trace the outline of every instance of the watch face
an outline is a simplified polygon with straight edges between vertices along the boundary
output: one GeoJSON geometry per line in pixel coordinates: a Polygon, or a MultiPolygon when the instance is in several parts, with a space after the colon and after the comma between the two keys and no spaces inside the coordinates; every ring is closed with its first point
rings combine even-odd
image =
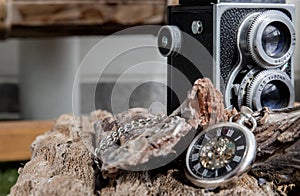
{"type": "Polygon", "coordinates": [[[248,168],[255,157],[256,151],[256,144],[254,136],[247,128],[234,123],[227,122],[229,123],[223,123],[208,129],[200,133],[192,142],[188,150],[186,158],[187,176],[194,184],[205,187],[217,186],[221,183],[228,181],[231,177],[240,175],[245,170],[248,168]]]}

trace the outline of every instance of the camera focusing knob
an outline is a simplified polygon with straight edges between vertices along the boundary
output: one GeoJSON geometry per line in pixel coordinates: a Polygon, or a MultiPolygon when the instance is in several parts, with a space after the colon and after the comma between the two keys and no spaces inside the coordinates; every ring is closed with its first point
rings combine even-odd
{"type": "Polygon", "coordinates": [[[161,27],[158,33],[158,36],[157,43],[159,51],[163,56],[168,57],[176,55],[178,53],[179,53],[181,47],[182,37],[180,29],[176,26],[168,25],[164,25],[166,26],[161,27]]]}

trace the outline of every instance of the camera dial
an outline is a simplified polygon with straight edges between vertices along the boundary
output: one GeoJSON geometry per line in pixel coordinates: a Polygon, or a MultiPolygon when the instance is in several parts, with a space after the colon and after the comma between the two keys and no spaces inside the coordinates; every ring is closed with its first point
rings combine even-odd
{"type": "Polygon", "coordinates": [[[268,107],[274,109],[278,109],[286,107],[289,107],[293,105],[294,101],[293,85],[287,74],[282,71],[278,69],[269,69],[260,72],[252,81],[247,91],[247,103],[248,107],[254,108],[255,110],[259,110],[263,107],[268,107]]]}
{"type": "Polygon", "coordinates": [[[250,26],[248,33],[247,39],[249,51],[251,55],[255,62],[259,64],[263,68],[277,68],[283,65],[290,59],[294,52],[296,39],[293,24],[287,15],[280,11],[276,10],[270,10],[261,13],[255,18],[250,26]]]}
{"type": "Polygon", "coordinates": [[[169,25],[165,25],[159,30],[158,35],[157,43],[159,51],[163,56],[168,57],[176,55],[178,53],[179,53],[181,46],[181,42],[182,38],[181,37],[181,33],[180,29],[176,26],[169,25]]]}

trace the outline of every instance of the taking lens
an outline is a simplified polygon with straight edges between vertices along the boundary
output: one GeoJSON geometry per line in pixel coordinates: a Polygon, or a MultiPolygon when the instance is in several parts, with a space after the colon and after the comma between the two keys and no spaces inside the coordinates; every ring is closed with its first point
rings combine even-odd
{"type": "Polygon", "coordinates": [[[257,74],[251,82],[251,83],[247,89],[247,93],[246,98],[247,106],[255,110],[259,110],[264,107],[268,107],[272,109],[277,109],[289,107],[293,105],[295,98],[293,84],[287,74],[279,69],[267,69],[269,70],[264,70],[257,74]]]}
{"type": "Polygon", "coordinates": [[[282,56],[286,53],[288,48],[290,45],[290,36],[287,27],[281,23],[277,22],[273,22],[266,26],[266,27],[263,32],[262,37],[262,45],[264,50],[268,56],[277,58],[282,56]]]}
{"type": "Polygon", "coordinates": [[[262,107],[268,107],[272,109],[278,109],[286,107],[289,105],[289,100],[290,94],[288,90],[288,87],[283,83],[279,81],[273,81],[269,83],[263,88],[260,100],[262,107]]]}

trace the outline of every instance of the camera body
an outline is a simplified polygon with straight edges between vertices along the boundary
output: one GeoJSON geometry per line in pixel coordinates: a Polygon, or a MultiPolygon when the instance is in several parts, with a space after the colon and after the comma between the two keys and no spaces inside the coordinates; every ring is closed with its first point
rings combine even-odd
{"type": "Polygon", "coordinates": [[[168,25],[161,28],[158,35],[158,46],[161,54],[168,57],[168,80],[167,101],[168,113],[174,111],[184,100],[188,91],[196,79],[204,77],[209,77],[223,95],[225,107],[234,107],[239,110],[244,104],[254,110],[258,110],[265,106],[276,109],[293,106],[295,97],[294,88],[294,63],[293,59],[296,40],[294,26],[295,10],[293,5],[273,3],[221,3],[208,1],[182,0],[180,5],[168,7],[168,25]],[[184,76],[188,80],[187,84],[181,80],[184,76]],[[207,53],[212,58],[207,58],[207,53]]]}

